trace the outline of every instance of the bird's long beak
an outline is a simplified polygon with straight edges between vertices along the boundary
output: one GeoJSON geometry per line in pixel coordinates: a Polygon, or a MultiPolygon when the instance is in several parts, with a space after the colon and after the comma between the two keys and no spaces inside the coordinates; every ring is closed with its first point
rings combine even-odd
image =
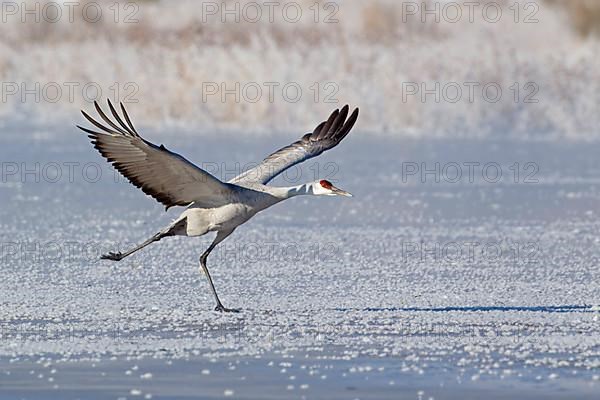
{"type": "Polygon", "coordinates": [[[348,192],[338,188],[334,186],[332,186],[331,190],[335,195],[339,195],[347,197],[352,197],[352,194],[348,192]]]}

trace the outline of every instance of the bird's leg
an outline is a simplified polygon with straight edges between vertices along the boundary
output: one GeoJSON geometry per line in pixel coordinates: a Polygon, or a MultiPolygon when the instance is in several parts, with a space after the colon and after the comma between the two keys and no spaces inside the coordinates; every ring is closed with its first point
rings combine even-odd
{"type": "Polygon", "coordinates": [[[204,273],[209,283],[212,292],[216,300],[217,304],[214,311],[227,312],[240,312],[236,309],[229,309],[224,307],[221,302],[218,296],[211,277],[207,267],[206,262],[208,256],[213,249],[222,241],[234,231],[230,230],[228,231],[218,231],[217,236],[207,250],[201,255],[200,259],[200,263],[201,269],[204,273]]]}
{"type": "Polygon", "coordinates": [[[164,237],[172,236],[177,234],[182,228],[185,229],[186,223],[186,218],[182,218],[175,221],[170,225],[164,229],[158,232],[150,238],[140,244],[129,250],[124,253],[118,252],[110,252],[107,254],[101,256],[101,259],[107,259],[115,261],[119,261],[124,258],[141,249],[156,241],[158,241],[164,237]]]}
{"type": "Polygon", "coordinates": [[[101,256],[100,259],[106,259],[114,261],[119,261],[124,258],[141,249],[156,241],[157,241],[166,236],[169,236],[164,232],[158,232],[150,238],[142,243],[127,251],[123,253],[121,252],[110,252],[101,256]]]}

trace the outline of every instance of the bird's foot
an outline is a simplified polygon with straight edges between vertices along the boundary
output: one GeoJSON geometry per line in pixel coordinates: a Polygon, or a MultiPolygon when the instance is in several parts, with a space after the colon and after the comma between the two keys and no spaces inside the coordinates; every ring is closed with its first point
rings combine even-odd
{"type": "Polygon", "coordinates": [[[219,303],[215,308],[215,311],[224,312],[238,313],[241,311],[238,309],[232,309],[224,307],[223,305],[219,303]]]}
{"type": "Polygon", "coordinates": [[[106,259],[114,261],[120,261],[123,257],[122,253],[120,252],[110,252],[107,254],[105,254],[100,257],[102,259],[106,259]]]}

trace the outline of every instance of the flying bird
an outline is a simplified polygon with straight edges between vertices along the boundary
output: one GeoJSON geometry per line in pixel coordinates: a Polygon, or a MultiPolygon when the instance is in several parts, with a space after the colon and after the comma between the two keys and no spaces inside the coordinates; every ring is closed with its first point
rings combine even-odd
{"type": "Polygon", "coordinates": [[[322,122],[311,132],[304,135],[297,141],[272,153],[259,164],[227,182],[222,181],[192,163],[180,155],[170,151],[162,145],[158,146],[144,139],[136,130],[124,106],[120,104],[121,116],[109,100],[108,106],[113,119],[109,118],[95,101],[95,108],[103,124],[82,110],[83,115],[97,130],[76,126],[87,134],[93,145],[108,162],[135,186],[164,205],[167,209],[174,206],[183,206],[187,208],[173,222],[140,244],[124,252],[111,252],[100,257],[104,259],[119,261],[154,242],[170,236],[200,236],[216,231],[216,237],[199,259],[200,267],[207,279],[217,304],[214,310],[224,312],[236,312],[240,310],[225,308],[219,298],[207,267],[207,259],[212,250],[232,233],[239,226],[261,211],[284,200],[301,195],[324,196],[345,196],[352,197],[350,193],[336,187],[327,180],[319,180],[292,187],[278,187],[266,185],[275,177],[292,166],[319,155],[339,144],[350,132],[358,117],[357,107],[348,118],[349,108],[346,104],[342,109],[333,111],[327,120],[322,122]]]}

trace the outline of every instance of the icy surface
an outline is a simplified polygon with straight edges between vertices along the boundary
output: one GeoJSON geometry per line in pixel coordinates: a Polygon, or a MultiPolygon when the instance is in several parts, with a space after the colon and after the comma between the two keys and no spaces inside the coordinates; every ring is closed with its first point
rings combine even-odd
{"type": "MultiPolygon", "coordinates": [[[[0,399],[27,393],[29,398],[43,398],[49,389],[66,397],[94,397],[95,390],[125,398],[206,396],[260,398],[267,388],[272,395],[347,397],[463,398],[465,392],[476,398],[492,389],[498,396],[528,398],[593,397],[600,388],[600,297],[599,280],[600,194],[597,144],[502,141],[472,141],[364,140],[359,129],[343,145],[275,183],[284,185],[326,177],[354,194],[354,198],[296,198],[266,211],[239,229],[210,256],[208,265],[225,306],[242,308],[241,314],[217,314],[205,278],[198,273],[198,257],[212,238],[167,238],[119,263],[98,260],[99,254],[141,241],[176,217],[179,210],[168,211],[115,175],[80,134],[60,135],[58,139],[31,140],[12,130],[0,150],[2,165],[0,227],[2,248],[0,274],[0,399]],[[425,177],[407,175],[408,162],[434,169],[434,164],[498,163],[504,176],[496,183],[475,167],[472,183],[467,176],[453,184],[451,174],[425,177]],[[515,162],[521,174],[513,175],[515,162]]],[[[189,142],[190,133],[174,134],[163,142],[223,178],[295,138],[285,133],[254,141],[213,138],[189,142]]]]}

